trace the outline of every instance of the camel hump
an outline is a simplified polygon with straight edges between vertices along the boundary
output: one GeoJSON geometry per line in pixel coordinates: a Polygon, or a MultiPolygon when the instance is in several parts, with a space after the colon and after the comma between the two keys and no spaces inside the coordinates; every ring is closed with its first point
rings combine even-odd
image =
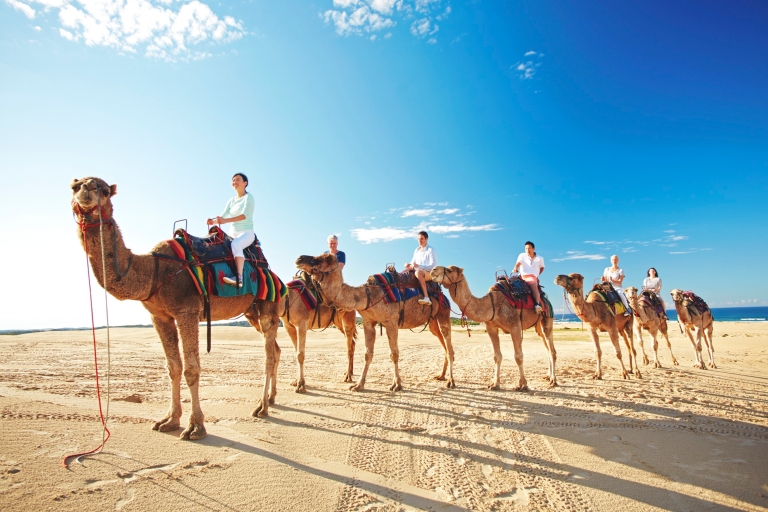
{"type": "Polygon", "coordinates": [[[686,291],[682,293],[683,298],[693,305],[697,312],[702,315],[710,310],[706,302],[700,297],[691,291],[686,291]]]}

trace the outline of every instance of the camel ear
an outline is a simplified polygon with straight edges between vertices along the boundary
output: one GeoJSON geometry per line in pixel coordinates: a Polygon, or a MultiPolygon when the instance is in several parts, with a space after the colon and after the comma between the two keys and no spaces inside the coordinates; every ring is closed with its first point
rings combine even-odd
{"type": "Polygon", "coordinates": [[[117,186],[118,185],[114,184],[110,186],[110,197],[116,195],[117,193],[117,186]]]}
{"type": "Polygon", "coordinates": [[[71,185],[70,186],[73,191],[77,192],[81,186],[80,180],[79,180],[75,178],[71,183],[71,185]]]}

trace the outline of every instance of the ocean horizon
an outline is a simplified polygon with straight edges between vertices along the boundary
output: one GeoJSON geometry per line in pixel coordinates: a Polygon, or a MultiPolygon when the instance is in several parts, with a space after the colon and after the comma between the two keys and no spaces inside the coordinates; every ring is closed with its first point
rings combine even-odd
{"type": "MultiPolygon", "coordinates": [[[[715,321],[742,322],[749,323],[759,323],[768,321],[768,306],[754,306],[750,307],[737,307],[711,308],[713,315],[715,321]]],[[[581,320],[573,314],[569,313],[559,313],[555,315],[555,320],[559,322],[580,322],[581,320]]],[[[672,321],[677,321],[677,314],[675,309],[667,310],[668,319],[672,321]]]]}

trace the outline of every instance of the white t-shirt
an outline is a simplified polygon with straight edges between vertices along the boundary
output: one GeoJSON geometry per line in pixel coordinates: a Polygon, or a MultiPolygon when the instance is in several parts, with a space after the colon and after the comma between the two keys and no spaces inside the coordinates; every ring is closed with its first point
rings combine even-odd
{"type": "Polygon", "coordinates": [[[661,292],[662,282],[660,278],[654,278],[646,277],[643,282],[643,288],[650,290],[657,290],[657,294],[661,292]]]}
{"type": "Polygon", "coordinates": [[[437,265],[437,258],[436,253],[430,245],[426,245],[422,250],[421,245],[415,249],[411,263],[416,264],[422,269],[427,272],[431,271],[437,265]]]}
{"type": "Polygon", "coordinates": [[[612,267],[607,267],[604,271],[603,276],[607,278],[609,283],[613,285],[615,289],[621,287],[621,284],[618,284],[618,282],[624,274],[623,269],[619,268],[615,272],[612,267]]]}
{"type": "Polygon", "coordinates": [[[538,278],[544,266],[544,261],[542,257],[537,255],[532,258],[528,256],[528,254],[524,252],[519,255],[516,262],[521,264],[519,270],[521,274],[531,274],[538,278]]]}

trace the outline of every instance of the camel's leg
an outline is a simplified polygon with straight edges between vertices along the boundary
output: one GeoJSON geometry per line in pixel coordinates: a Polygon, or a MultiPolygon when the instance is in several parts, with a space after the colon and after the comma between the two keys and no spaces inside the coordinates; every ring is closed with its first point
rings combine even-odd
{"type": "Polygon", "coordinates": [[[399,372],[399,357],[398,336],[399,332],[396,325],[385,325],[384,327],[386,332],[390,348],[390,358],[393,365],[393,384],[389,387],[390,391],[402,391],[402,381],[399,372]]]}
{"type": "Polygon", "coordinates": [[[707,369],[703,362],[703,358],[701,352],[700,331],[698,327],[690,328],[686,324],[685,332],[691,342],[693,347],[696,360],[694,367],[702,369],[707,369]]]}
{"type": "Polygon", "coordinates": [[[552,333],[553,333],[553,320],[542,315],[535,325],[536,332],[541,339],[549,355],[549,363],[548,372],[546,378],[549,388],[557,387],[556,372],[555,373],[556,355],[556,351],[554,345],[552,333]]]}
{"type": "Polygon", "coordinates": [[[365,386],[365,382],[369,367],[373,357],[376,334],[375,328],[376,324],[376,321],[364,320],[363,325],[366,350],[364,367],[358,382],[351,386],[349,390],[358,391],[363,391],[365,386]]]}
{"type": "Polygon", "coordinates": [[[487,323],[486,324],[486,330],[491,341],[494,353],[494,374],[492,382],[488,386],[488,390],[496,390],[500,389],[500,369],[503,359],[500,347],[500,341],[498,328],[487,323]]]}
{"type": "Polygon", "coordinates": [[[528,391],[527,381],[524,374],[524,368],[523,363],[524,359],[522,347],[523,336],[522,327],[521,325],[519,329],[512,329],[510,333],[513,343],[515,361],[518,366],[519,372],[519,379],[517,387],[514,388],[515,391],[528,391]]]}
{"type": "Polygon", "coordinates": [[[344,382],[353,382],[353,376],[354,360],[356,341],[355,343],[356,327],[356,322],[355,313],[354,310],[350,316],[347,312],[343,319],[343,327],[347,344],[348,368],[344,378],[344,382]]]}
{"type": "Polygon", "coordinates": [[[261,417],[268,416],[269,405],[274,404],[277,392],[276,385],[277,380],[276,378],[280,355],[280,349],[276,340],[278,326],[276,310],[278,304],[270,302],[261,302],[257,304],[261,310],[258,315],[253,316],[246,312],[246,317],[250,323],[258,328],[264,337],[265,361],[265,379],[262,397],[251,415],[255,417],[261,417]]]}
{"type": "Polygon", "coordinates": [[[168,412],[164,418],[153,424],[153,430],[158,430],[162,432],[173,431],[179,429],[182,412],[180,397],[180,384],[183,367],[179,349],[179,343],[178,334],[174,319],[170,317],[160,317],[156,315],[152,315],[152,321],[161,340],[166,358],[169,375],[171,382],[172,393],[171,402],[168,412]]]}
{"type": "Polygon", "coordinates": [[[659,360],[658,353],[658,349],[659,345],[658,340],[658,327],[653,325],[649,328],[649,333],[652,338],[653,343],[654,359],[653,368],[663,368],[659,360]]]}
{"type": "Polygon", "coordinates": [[[306,393],[305,384],[304,364],[305,358],[305,352],[307,333],[307,322],[301,322],[298,326],[298,348],[296,352],[296,358],[298,365],[298,377],[295,383],[291,383],[295,386],[295,393],[306,393]]]}
{"type": "MultiPolygon", "coordinates": [[[[617,329],[610,329],[609,334],[610,338],[615,350],[617,359],[618,359],[621,366],[622,374],[623,379],[629,379],[629,373],[625,367],[622,357],[620,345],[619,340],[619,334],[617,329]]],[[[630,356],[630,362],[631,360],[631,354],[630,356]]]]}
{"type": "Polygon", "coordinates": [[[666,322],[664,322],[660,327],[660,331],[664,337],[668,348],[669,349],[673,365],[679,365],[678,361],[675,357],[672,352],[672,348],[671,343],[668,336],[668,332],[666,322]]]}
{"type": "Polygon", "coordinates": [[[199,354],[199,317],[195,314],[176,319],[182,341],[184,365],[184,377],[190,392],[192,410],[189,420],[189,426],[180,434],[181,439],[197,440],[206,436],[206,430],[204,426],[204,416],[200,407],[199,396],[200,363],[199,354]]]}
{"type": "Polygon", "coordinates": [[[294,324],[288,322],[285,316],[282,318],[285,329],[290,338],[293,345],[298,365],[298,374],[296,379],[292,381],[290,385],[296,387],[303,374],[303,356],[301,362],[299,362],[299,332],[297,328],[294,324]]]}
{"type": "Polygon", "coordinates": [[[442,370],[440,374],[433,376],[434,380],[442,381],[446,380],[446,374],[448,370],[449,366],[448,350],[447,349],[445,339],[439,327],[437,319],[432,318],[429,323],[429,330],[439,341],[444,350],[445,354],[442,370]]]}
{"type": "Polygon", "coordinates": [[[445,351],[445,358],[448,364],[448,373],[446,387],[453,390],[456,386],[453,374],[454,354],[454,350],[452,344],[452,337],[450,321],[450,312],[446,312],[445,317],[439,323],[440,330],[444,341],[442,344],[445,351]]]}
{"type": "Polygon", "coordinates": [[[595,345],[596,367],[596,371],[592,379],[602,379],[601,361],[602,351],[600,347],[599,340],[599,336],[596,328],[590,326],[590,335],[595,345]]]}
{"type": "Polygon", "coordinates": [[[714,355],[713,336],[712,338],[713,331],[713,327],[711,323],[707,328],[702,329],[702,334],[705,342],[707,346],[710,362],[709,363],[709,367],[714,369],[718,368],[717,367],[714,360],[714,355]]]}
{"type": "Polygon", "coordinates": [[[635,327],[635,333],[636,333],[643,358],[643,365],[649,365],[649,360],[644,349],[644,342],[642,334],[642,327],[639,321],[638,322],[635,327]]]}
{"type": "Polygon", "coordinates": [[[629,373],[633,373],[632,367],[632,363],[634,363],[634,375],[638,378],[642,378],[641,373],[639,369],[639,364],[637,361],[637,353],[634,346],[634,342],[633,329],[631,325],[627,325],[621,330],[621,334],[628,348],[630,363],[629,373]]]}

